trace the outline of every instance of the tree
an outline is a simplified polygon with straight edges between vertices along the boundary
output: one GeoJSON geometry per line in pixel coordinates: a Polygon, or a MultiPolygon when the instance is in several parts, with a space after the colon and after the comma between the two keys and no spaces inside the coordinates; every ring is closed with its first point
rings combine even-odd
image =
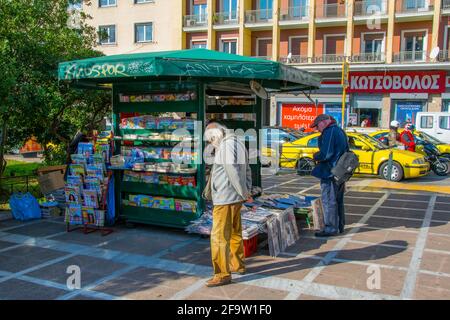
{"type": "MultiPolygon", "coordinates": [[[[34,135],[40,144],[44,146],[51,142],[62,146],[64,151],[77,130],[91,130],[100,122],[110,109],[110,95],[106,92],[74,89],[58,82],[57,75],[58,62],[100,56],[101,53],[93,49],[97,40],[97,34],[94,28],[88,25],[88,17],[85,13],[68,8],[79,0],[0,0],[0,129],[1,133],[0,146],[0,174],[4,163],[3,154],[11,148],[19,146],[34,135]]],[[[83,5],[91,5],[90,1],[85,0],[83,5]]],[[[46,152],[47,157],[51,153],[46,152]]]]}

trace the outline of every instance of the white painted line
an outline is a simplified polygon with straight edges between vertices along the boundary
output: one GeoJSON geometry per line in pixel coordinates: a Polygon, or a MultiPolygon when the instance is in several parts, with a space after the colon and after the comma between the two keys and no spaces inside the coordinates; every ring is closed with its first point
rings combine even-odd
{"type": "Polygon", "coordinates": [[[250,276],[243,276],[249,280],[239,281],[236,282],[264,288],[290,292],[290,294],[285,298],[295,300],[299,298],[301,294],[303,294],[331,299],[350,299],[379,300],[399,300],[396,296],[370,292],[348,288],[316,283],[310,283],[309,281],[301,280],[294,280],[277,277],[267,277],[255,275],[250,276]]]}
{"type": "Polygon", "coordinates": [[[116,278],[137,268],[136,266],[128,266],[126,267],[121,269],[114,272],[109,275],[98,280],[82,288],[82,290],[74,290],[71,292],[57,298],[57,300],[68,300],[82,293],[87,291],[91,292],[95,292],[96,291],[92,290],[103,283],[107,282],[116,278]]]}
{"type": "Polygon", "coordinates": [[[206,279],[200,279],[193,284],[182,290],[177,292],[177,293],[168,299],[169,300],[180,300],[185,299],[191,295],[196,291],[200,289],[205,287],[205,285],[206,279]]]}
{"type": "MultiPolygon", "coordinates": [[[[327,255],[307,274],[303,280],[307,283],[312,283],[328,264],[338,255],[339,251],[343,249],[347,244],[353,235],[359,231],[360,227],[355,227],[350,230],[346,235],[347,237],[339,240],[339,241],[327,255]]],[[[371,216],[382,204],[386,200],[390,194],[388,191],[384,196],[380,198],[368,212],[360,219],[359,223],[364,225],[371,216]]]]}
{"type": "Polygon", "coordinates": [[[320,187],[320,183],[319,183],[317,184],[316,184],[299,192],[298,194],[304,194],[313,189],[321,188],[320,187]]]}
{"type": "Polygon", "coordinates": [[[415,291],[416,281],[426,243],[428,233],[431,221],[432,214],[435,203],[437,196],[433,195],[430,200],[428,207],[427,212],[423,221],[421,229],[419,233],[410,263],[409,269],[405,279],[403,288],[400,297],[408,299],[412,299],[415,291]]]}
{"type": "Polygon", "coordinates": [[[293,179],[283,182],[279,184],[276,184],[272,186],[265,188],[264,187],[264,191],[267,190],[268,190],[284,185],[292,182],[298,180],[298,178],[294,178],[296,179],[293,179]]]}

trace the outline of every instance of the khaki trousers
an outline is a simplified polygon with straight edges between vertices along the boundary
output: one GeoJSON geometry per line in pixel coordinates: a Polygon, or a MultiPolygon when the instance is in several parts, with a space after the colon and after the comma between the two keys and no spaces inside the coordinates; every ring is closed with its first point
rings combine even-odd
{"type": "Polygon", "coordinates": [[[244,260],[244,248],[242,236],[241,214],[240,214],[242,203],[235,203],[237,204],[223,205],[216,205],[213,209],[213,224],[211,234],[211,247],[212,261],[215,277],[223,278],[231,275],[231,270],[236,271],[240,271],[245,269],[244,260]]]}

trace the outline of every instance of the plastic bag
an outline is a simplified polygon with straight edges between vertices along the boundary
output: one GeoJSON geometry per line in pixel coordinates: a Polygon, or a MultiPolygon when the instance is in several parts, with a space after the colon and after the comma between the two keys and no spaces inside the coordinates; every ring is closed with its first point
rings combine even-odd
{"type": "Polygon", "coordinates": [[[34,196],[29,193],[24,194],[22,193],[14,193],[10,198],[9,202],[13,217],[17,220],[24,221],[35,219],[41,219],[41,210],[39,204],[37,200],[34,196]]]}

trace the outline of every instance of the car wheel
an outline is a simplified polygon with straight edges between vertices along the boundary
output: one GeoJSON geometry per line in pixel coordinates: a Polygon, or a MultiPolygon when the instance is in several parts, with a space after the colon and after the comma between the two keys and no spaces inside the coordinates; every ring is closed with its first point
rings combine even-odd
{"type": "Polygon", "coordinates": [[[310,175],[314,167],[314,163],[311,159],[307,158],[302,158],[297,161],[296,170],[297,168],[297,174],[300,175],[304,176],[306,175],[310,175]]]}
{"type": "Polygon", "coordinates": [[[388,174],[389,169],[388,162],[386,162],[381,166],[380,171],[380,176],[386,180],[391,181],[398,182],[402,180],[404,175],[403,169],[400,164],[394,161],[392,164],[391,179],[389,179],[388,174]]]}

